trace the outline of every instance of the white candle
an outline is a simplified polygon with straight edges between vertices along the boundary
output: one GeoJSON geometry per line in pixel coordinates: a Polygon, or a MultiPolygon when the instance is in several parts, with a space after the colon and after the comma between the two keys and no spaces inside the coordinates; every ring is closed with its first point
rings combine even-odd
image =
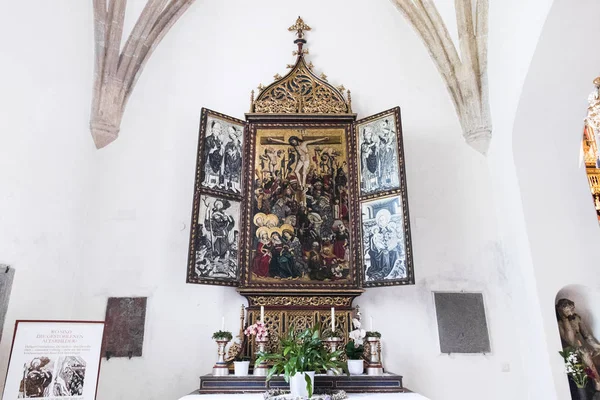
{"type": "Polygon", "coordinates": [[[222,329],[220,330],[224,331],[225,327],[225,319],[223,315],[222,318],[222,329]]]}
{"type": "Polygon", "coordinates": [[[265,323],[264,322],[264,306],[261,306],[261,320],[260,318],[261,322],[265,323]]]}
{"type": "Polygon", "coordinates": [[[331,331],[334,332],[335,330],[335,310],[333,306],[331,309],[331,331]]]}
{"type": "Polygon", "coordinates": [[[370,331],[373,331],[373,318],[374,317],[370,316],[370,331]]]}

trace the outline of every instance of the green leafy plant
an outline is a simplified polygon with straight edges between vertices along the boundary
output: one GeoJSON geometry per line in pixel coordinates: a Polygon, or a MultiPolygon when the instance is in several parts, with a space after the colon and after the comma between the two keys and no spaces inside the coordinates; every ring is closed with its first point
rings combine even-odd
{"type": "Polygon", "coordinates": [[[225,340],[229,341],[231,340],[233,336],[232,336],[231,332],[227,331],[222,331],[220,330],[212,334],[212,339],[217,340],[225,340]]]}
{"type": "Polygon", "coordinates": [[[327,329],[323,331],[322,337],[325,338],[329,338],[333,337],[342,338],[345,336],[343,332],[341,330],[337,330],[333,331],[331,329],[327,329]]]}
{"type": "Polygon", "coordinates": [[[568,347],[558,353],[563,357],[565,364],[566,372],[571,378],[578,388],[583,388],[587,385],[588,378],[594,378],[594,373],[590,368],[586,368],[582,361],[583,357],[580,350],[572,347],[568,347]]]}
{"type": "Polygon", "coordinates": [[[364,347],[362,344],[358,345],[354,340],[349,340],[345,347],[345,353],[348,359],[353,360],[358,360],[362,358],[364,351],[364,347]]]}
{"type": "Polygon", "coordinates": [[[306,329],[298,334],[293,326],[290,327],[290,331],[286,335],[279,338],[280,347],[278,352],[274,353],[260,353],[256,363],[265,362],[273,363],[266,378],[268,382],[274,375],[283,374],[285,381],[289,383],[291,378],[298,372],[303,373],[309,397],[313,395],[313,386],[310,377],[306,372],[322,373],[331,370],[342,370],[347,373],[347,368],[345,364],[339,360],[342,354],[341,350],[330,353],[319,336],[320,328],[318,324],[313,327],[306,329]]]}
{"type": "Polygon", "coordinates": [[[365,335],[366,338],[372,337],[377,338],[381,338],[381,333],[377,331],[367,331],[365,335]]]}

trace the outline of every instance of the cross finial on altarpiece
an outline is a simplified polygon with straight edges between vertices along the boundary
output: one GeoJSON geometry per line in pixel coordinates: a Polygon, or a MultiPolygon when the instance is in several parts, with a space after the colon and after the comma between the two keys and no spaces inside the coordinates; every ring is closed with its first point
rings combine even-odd
{"type": "Polygon", "coordinates": [[[308,54],[308,50],[302,48],[305,43],[306,45],[306,40],[304,39],[304,35],[305,31],[310,31],[311,27],[306,24],[305,23],[300,16],[299,16],[295,24],[289,27],[287,31],[296,31],[297,39],[294,40],[294,43],[298,45],[298,50],[293,52],[293,55],[298,56],[300,59],[304,54],[308,54]]]}
{"type": "Polygon", "coordinates": [[[312,30],[310,26],[306,25],[300,16],[299,15],[294,25],[291,26],[287,29],[290,31],[296,31],[296,34],[299,39],[303,39],[304,35],[304,31],[308,31],[312,30]]]}

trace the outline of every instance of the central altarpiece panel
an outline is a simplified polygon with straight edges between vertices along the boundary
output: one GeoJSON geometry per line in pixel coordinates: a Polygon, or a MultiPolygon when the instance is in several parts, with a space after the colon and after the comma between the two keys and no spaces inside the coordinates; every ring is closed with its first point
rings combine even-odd
{"type": "MultiPolygon", "coordinates": [[[[198,151],[187,279],[188,283],[237,286],[239,293],[248,299],[247,316],[242,315],[241,327],[255,323],[263,306],[264,322],[269,330],[268,350],[276,350],[278,336],[293,328],[299,331],[319,323],[323,329],[332,327],[331,308],[335,308],[335,328],[346,334],[352,330],[353,300],[363,292],[365,287],[412,284],[414,280],[400,113],[398,107],[359,121],[352,111],[350,91],[331,85],[324,74],[319,77],[313,71],[312,62],[307,65],[304,32],[311,29],[299,19],[290,29],[296,32],[296,62],[284,78],[276,74],[274,83],[266,87],[260,86],[256,100],[252,91],[250,112],[243,121],[206,109],[202,110],[198,151]]],[[[231,346],[230,358],[239,354],[254,355],[254,343],[247,343],[240,332],[240,342],[231,346]]]]}

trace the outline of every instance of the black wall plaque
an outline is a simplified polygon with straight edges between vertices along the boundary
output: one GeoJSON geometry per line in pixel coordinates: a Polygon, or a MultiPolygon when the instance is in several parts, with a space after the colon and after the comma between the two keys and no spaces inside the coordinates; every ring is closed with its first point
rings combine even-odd
{"type": "Polygon", "coordinates": [[[483,295],[480,293],[434,293],[441,353],[490,353],[490,343],[483,300],[483,295]]]}
{"type": "Polygon", "coordinates": [[[102,355],[108,359],[115,357],[138,357],[142,356],[145,319],[147,301],[147,297],[134,297],[130,298],[109,298],[107,304],[105,330],[103,344],[103,351],[102,355]]]}
{"type": "Polygon", "coordinates": [[[2,338],[2,333],[8,307],[15,270],[9,267],[8,265],[0,264],[0,342],[2,338]]]}

